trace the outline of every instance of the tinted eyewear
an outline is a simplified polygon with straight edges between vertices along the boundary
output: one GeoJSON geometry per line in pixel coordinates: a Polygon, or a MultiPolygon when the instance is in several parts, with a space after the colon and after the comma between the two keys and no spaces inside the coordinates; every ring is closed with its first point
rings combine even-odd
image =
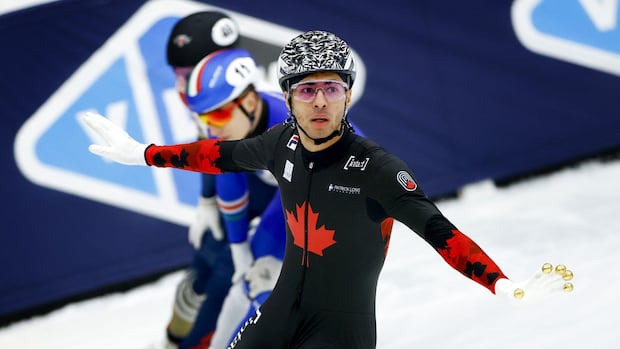
{"type": "Polygon", "coordinates": [[[201,121],[203,121],[206,125],[216,127],[222,127],[231,121],[233,114],[234,109],[241,104],[241,98],[236,98],[238,99],[233,100],[229,106],[222,107],[209,112],[203,113],[198,115],[201,121]]]}
{"type": "Polygon", "coordinates": [[[306,102],[312,102],[315,98],[319,91],[322,91],[325,97],[328,102],[335,102],[344,99],[347,91],[348,91],[348,86],[345,82],[334,80],[319,80],[315,81],[304,81],[292,85],[291,88],[293,98],[299,101],[306,102]]]}

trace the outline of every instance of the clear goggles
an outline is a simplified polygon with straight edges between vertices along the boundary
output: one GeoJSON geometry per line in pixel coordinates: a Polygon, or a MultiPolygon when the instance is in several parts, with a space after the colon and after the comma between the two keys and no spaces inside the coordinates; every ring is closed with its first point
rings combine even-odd
{"type": "Polygon", "coordinates": [[[344,99],[347,91],[348,91],[348,86],[345,82],[334,80],[318,80],[314,81],[304,81],[292,85],[291,88],[292,97],[298,101],[307,102],[312,102],[315,98],[319,91],[322,91],[325,97],[328,102],[335,102],[344,99]]]}

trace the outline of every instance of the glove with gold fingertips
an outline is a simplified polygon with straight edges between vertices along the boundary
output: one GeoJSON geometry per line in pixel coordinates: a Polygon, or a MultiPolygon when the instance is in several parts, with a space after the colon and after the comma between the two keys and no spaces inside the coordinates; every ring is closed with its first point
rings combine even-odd
{"type": "Polygon", "coordinates": [[[502,299],[514,305],[522,305],[534,303],[544,300],[549,297],[559,293],[572,292],[574,287],[572,282],[573,276],[573,272],[567,269],[565,265],[559,264],[555,268],[549,263],[545,263],[540,270],[536,271],[529,279],[518,282],[514,282],[508,279],[504,278],[498,280],[495,285],[495,294],[502,299]]]}

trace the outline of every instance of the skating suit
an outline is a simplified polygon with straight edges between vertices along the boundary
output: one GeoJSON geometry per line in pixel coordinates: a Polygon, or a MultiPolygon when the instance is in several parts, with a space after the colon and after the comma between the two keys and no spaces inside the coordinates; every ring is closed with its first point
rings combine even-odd
{"type": "Polygon", "coordinates": [[[423,192],[407,164],[368,139],[346,131],[340,140],[326,150],[313,153],[306,151],[299,140],[298,130],[290,124],[281,124],[255,138],[229,142],[205,141],[186,145],[166,146],[150,146],[146,151],[146,160],[150,165],[216,173],[268,169],[278,181],[286,223],[286,250],[280,277],[271,295],[244,327],[230,347],[245,349],[326,348],[368,349],[376,347],[375,303],[377,282],[388,250],[393,219],[400,221],[430,244],[448,264],[467,277],[494,291],[495,280],[504,275],[494,262],[470,239],[449,222],[423,192]]]}

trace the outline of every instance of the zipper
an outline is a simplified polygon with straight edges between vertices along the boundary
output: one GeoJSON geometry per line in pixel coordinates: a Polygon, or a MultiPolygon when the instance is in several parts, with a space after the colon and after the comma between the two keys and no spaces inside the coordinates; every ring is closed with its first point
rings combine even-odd
{"type": "Polygon", "coordinates": [[[302,263],[306,268],[309,267],[309,252],[308,247],[309,243],[308,240],[309,236],[308,235],[308,212],[310,204],[310,197],[312,177],[312,171],[314,163],[310,161],[309,165],[308,184],[308,188],[305,208],[304,211],[304,246],[302,259],[302,263]]]}
{"type": "Polygon", "coordinates": [[[306,203],[304,210],[304,247],[302,251],[302,275],[301,280],[298,291],[297,298],[296,302],[298,307],[300,305],[301,299],[303,292],[306,272],[309,266],[309,251],[308,244],[309,246],[308,219],[308,212],[310,204],[310,198],[312,178],[312,173],[314,162],[310,162],[308,165],[308,181],[306,203]]]}

